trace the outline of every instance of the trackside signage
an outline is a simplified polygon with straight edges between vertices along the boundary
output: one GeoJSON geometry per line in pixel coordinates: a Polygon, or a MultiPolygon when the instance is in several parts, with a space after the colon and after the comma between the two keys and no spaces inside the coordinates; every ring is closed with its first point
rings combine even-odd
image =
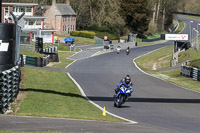
{"type": "Polygon", "coordinates": [[[2,43],[2,40],[0,40],[0,53],[2,51],[3,52],[7,52],[8,51],[9,43],[2,43]]]}
{"type": "Polygon", "coordinates": [[[165,34],[165,40],[178,40],[176,41],[181,40],[188,40],[188,34],[165,34]]]}

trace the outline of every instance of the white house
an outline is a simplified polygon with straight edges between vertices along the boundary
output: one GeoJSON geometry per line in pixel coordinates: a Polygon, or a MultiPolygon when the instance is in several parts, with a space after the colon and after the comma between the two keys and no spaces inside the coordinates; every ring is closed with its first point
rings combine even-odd
{"type": "Polygon", "coordinates": [[[20,16],[24,11],[25,13],[25,14],[23,18],[19,23],[19,24],[22,28],[22,32],[29,34],[30,34],[30,40],[35,41],[35,37],[43,37],[43,42],[46,43],[53,43],[54,37],[54,32],[56,32],[56,30],[52,30],[48,29],[49,30],[43,29],[45,28],[44,19],[48,18],[44,16],[36,16],[34,15],[35,7],[39,5],[36,3],[2,3],[2,23],[12,23],[14,22],[12,17],[10,13],[11,12],[17,16],[20,16]],[[39,30],[40,32],[37,31],[39,30]],[[39,34],[40,33],[42,34],[39,34]]]}

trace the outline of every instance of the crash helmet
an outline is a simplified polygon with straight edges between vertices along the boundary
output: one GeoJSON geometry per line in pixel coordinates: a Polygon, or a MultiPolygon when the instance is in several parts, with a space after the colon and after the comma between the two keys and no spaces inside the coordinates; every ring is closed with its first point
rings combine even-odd
{"type": "Polygon", "coordinates": [[[126,75],[125,79],[125,83],[128,84],[131,82],[131,79],[129,75],[126,75]]]}

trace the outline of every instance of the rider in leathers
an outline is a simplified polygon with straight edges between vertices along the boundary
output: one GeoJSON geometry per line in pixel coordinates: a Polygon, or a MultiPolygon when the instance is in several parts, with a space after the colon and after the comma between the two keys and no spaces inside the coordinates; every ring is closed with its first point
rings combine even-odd
{"type": "Polygon", "coordinates": [[[133,88],[130,76],[128,75],[126,75],[126,77],[120,81],[117,85],[117,89],[116,87],[115,92],[117,95],[118,89],[120,89],[123,85],[127,88],[130,88],[131,94],[130,92],[130,97],[132,92],[133,92],[133,88]]]}

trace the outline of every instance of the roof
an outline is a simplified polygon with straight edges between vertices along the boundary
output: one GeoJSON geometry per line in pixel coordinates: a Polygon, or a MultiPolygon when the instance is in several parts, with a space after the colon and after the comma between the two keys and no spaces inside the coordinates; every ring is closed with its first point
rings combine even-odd
{"type": "Polygon", "coordinates": [[[17,6],[38,6],[38,4],[36,3],[9,3],[3,2],[2,5],[6,5],[17,6]]]}
{"type": "Polygon", "coordinates": [[[41,30],[41,32],[56,32],[58,30],[50,29],[22,29],[22,31],[27,32],[38,32],[36,31],[41,30]]]}
{"type": "Polygon", "coordinates": [[[44,19],[48,17],[42,16],[24,16],[24,19],[44,19]]]}
{"type": "Polygon", "coordinates": [[[62,15],[76,15],[76,14],[72,8],[69,4],[56,4],[57,11],[58,10],[61,14],[62,15]]]}

